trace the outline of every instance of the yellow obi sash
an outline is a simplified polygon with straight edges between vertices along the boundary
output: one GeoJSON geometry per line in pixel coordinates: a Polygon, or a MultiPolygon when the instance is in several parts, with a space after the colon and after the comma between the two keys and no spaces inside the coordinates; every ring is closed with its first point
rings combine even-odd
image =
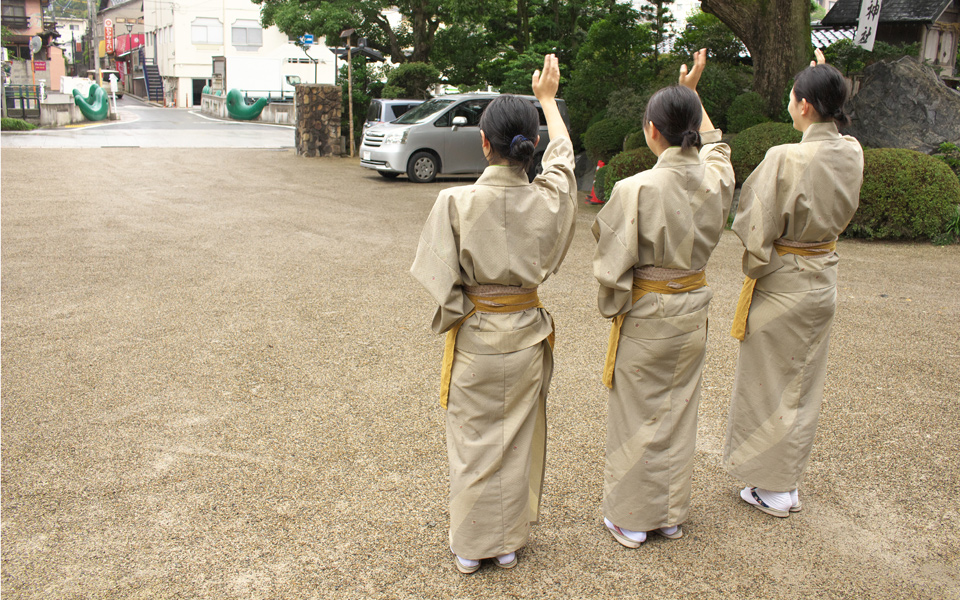
{"type": "MultiPolygon", "coordinates": [[[[689,292],[707,286],[705,272],[701,271],[690,275],[664,281],[633,278],[632,300],[634,304],[647,293],[674,294],[689,292]]],[[[603,382],[606,387],[612,389],[615,363],[619,342],[620,333],[626,314],[622,314],[613,317],[611,330],[608,343],[608,349],[603,371],[603,382]]]]}
{"type": "MultiPolygon", "coordinates": [[[[731,330],[731,336],[741,341],[745,338],[747,320],[757,279],[746,277],[739,297],[731,330]]],[[[836,250],[836,241],[834,241],[817,244],[806,244],[802,246],[794,246],[774,243],[774,247],[779,256],[790,254],[802,256],[823,256],[836,250]]]]}
{"type": "MultiPolygon", "coordinates": [[[[495,296],[484,296],[466,293],[467,298],[474,304],[474,309],[457,322],[447,333],[442,364],[440,395],[440,403],[443,408],[447,407],[457,335],[462,324],[476,312],[489,313],[511,313],[520,312],[533,308],[544,308],[538,297],[537,290],[525,293],[495,296]]],[[[552,349],[554,344],[554,334],[552,331],[547,339],[552,349]]]]}

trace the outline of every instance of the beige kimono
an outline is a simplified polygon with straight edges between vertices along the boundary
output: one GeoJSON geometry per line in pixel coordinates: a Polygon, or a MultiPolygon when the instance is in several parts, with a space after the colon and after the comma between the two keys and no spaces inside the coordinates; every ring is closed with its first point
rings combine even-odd
{"type": "Polygon", "coordinates": [[[810,455],[820,409],[825,376],[828,341],[836,306],[837,254],[829,249],[805,257],[791,252],[836,240],[857,210],[863,170],[862,148],[854,138],[840,135],[834,123],[816,123],[807,129],[800,143],[773,147],[743,185],[733,229],[745,245],[743,272],[757,281],[740,348],[723,455],[726,470],[749,485],[776,492],[796,490],[810,455]]]}
{"type": "Polygon", "coordinates": [[[648,531],[683,523],[688,514],[702,367],[704,363],[708,305],[713,293],[707,286],[680,293],[646,293],[634,303],[633,282],[665,282],[668,288],[683,289],[678,280],[697,279],[701,274],[724,229],[734,190],[734,177],[728,145],[721,143],[719,129],[704,133],[701,152],[671,147],[662,154],[653,168],[617,183],[610,200],[599,213],[592,231],[599,242],[592,266],[599,285],[599,310],[604,317],[626,314],[620,330],[608,407],[606,456],[602,513],[618,526],[637,531],[648,531]]]}
{"type": "MultiPolygon", "coordinates": [[[[450,544],[461,558],[480,559],[510,553],[525,545],[532,525],[538,518],[546,448],[545,403],[552,373],[552,351],[548,341],[553,331],[553,321],[546,309],[535,307],[515,312],[476,312],[463,321],[456,337],[446,416],[450,479],[450,544]]],[[[476,307],[467,295],[486,298],[530,293],[558,269],[573,238],[577,207],[573,149],[569,139],[552,139],[542,159],[543,172],[530,184],[524,171],[506,166],[488,166],[475,184],[442,191],[425,224],[411,273],[424,286],[439,305],[431,326],[437,334],[448,331],[476,307]]]]}

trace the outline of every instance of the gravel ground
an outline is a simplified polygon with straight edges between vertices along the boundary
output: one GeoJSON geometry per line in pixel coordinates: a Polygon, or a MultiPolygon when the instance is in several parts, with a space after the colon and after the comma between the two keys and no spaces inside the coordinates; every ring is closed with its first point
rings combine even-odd
{"type": "Polygon", "coordinates": [[[446,454],[438,395],[441,339],[430,332],[431,301],[408,274],[422,223],[438,191],[465,179],[421,185],[382,179],[350,159],[304,159],[288,151],[77,150],[2,150],[2,592],[5,598],[622,598],[960,598],[958,326],[960,319],[960,247],[841,241],[839,303],[820,430],[803,488],[804,511],[785,520],[765,516],[738,500],[738,483],[720,468],[720,452],[738,344],[727,335],[741,281],[739,240],[727,231],[708,267],[713,303],[690,517],[678,542],[654,536],[637,551],[615,544],[599,520],[606,402],[599,375],[609,325],[596,313],[590,227],[597,208],[582,207],[576,237],[563,268],[540,292],[558,322],[557,368],[549,402],[548,462],[542,518],[513,572],[487,566],[470,577],[456,573],[446,542],[446,454]]]}

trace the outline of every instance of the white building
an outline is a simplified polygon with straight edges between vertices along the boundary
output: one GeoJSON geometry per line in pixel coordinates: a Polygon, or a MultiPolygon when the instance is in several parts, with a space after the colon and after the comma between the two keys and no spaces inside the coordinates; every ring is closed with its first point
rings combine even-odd
{"type": "Polygon", "coordinates": [[[64,57],[68,63],[75,64],[78,58],[81,62],[83,58],[81,52],[77,50],[77,46],[80,45],[88,27],[88,20],[79,18],[57,17],[56,28],[59,35],[57,43],[63,50],[64,57]]]}
{"type": "Polygon", "coordinates": [[[260,7],[247,0],[222,0],[216,3],[205,0],[142,0],[145,38],[145,59],[154,60],[163,79],[166,105],[188,107],[200,104],[200,95],[204,86],[211,85],[214,89],[235,88],[254,96],[292,95],[293,87],[287,83],[286,76],[298,76],[302,83],[333,83],[335,79],[334,55],[321,42],[311,47],[308,55],[275,26],[265,29],[260,26],[260,7]],[[226,64],[225,72],[214,73],[214,57],[226,64]]]}

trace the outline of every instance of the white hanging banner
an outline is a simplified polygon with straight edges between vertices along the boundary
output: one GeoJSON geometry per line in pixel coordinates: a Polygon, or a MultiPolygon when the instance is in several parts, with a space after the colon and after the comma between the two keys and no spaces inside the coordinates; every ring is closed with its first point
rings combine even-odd
{"type": "Polygon", "coordinates": [[[854,38],[855,44],[869,51],[873,50],[881,7],[881,0],[861,0],[861,7],[856,34],[854,38]]]}

